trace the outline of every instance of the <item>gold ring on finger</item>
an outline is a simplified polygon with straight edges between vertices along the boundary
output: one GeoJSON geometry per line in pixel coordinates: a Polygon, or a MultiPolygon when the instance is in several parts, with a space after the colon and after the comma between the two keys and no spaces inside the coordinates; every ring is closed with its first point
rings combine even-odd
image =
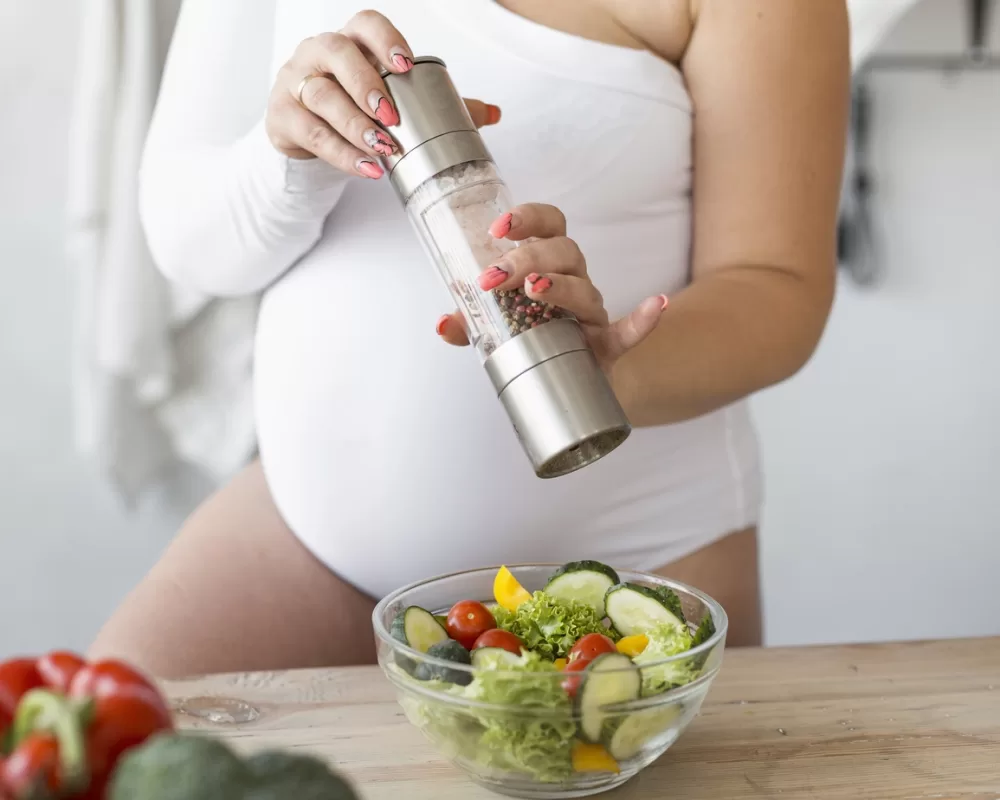
{"type": "Polygon", "coordinates": [[[296,97],[300,105],[305,106],[303,95],[305,88],[310,81],[316,78],[323,77],[322,75],[314,74],[310,74],[303,78],[299,84],[296,93],[296,97]]]}

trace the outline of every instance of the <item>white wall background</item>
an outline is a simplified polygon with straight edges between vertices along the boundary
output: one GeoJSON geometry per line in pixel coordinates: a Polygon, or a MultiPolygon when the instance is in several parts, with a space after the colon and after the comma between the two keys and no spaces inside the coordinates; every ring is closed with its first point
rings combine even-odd
{"type": "MultiPolygon", "coordinates": [[[[1000,490],[1000,356],[1000,95],[1000,74],[947,79],[932,75],[878,77],[875,86],[875,153],[879,184],[876,207],[888,272],[886,284],[869,291],[843,284],[828,333],[817,357],[797,379],[760,397],[755,406],[764,442],[769,493],[764,534],[765,603],[771,644],[1000,633],[1000,490]]],[[[71,280],[62,253],[64,154],[79,8],[66,0],[0,4],[0,428],[0,589],[7,612],[0,615],[0,657],[57,646],[83,648],[119,599],[153,562],[187,509],[154,503],[127,516],[71,448],[69,342],[72,330],[71,280]]],[[[955,0],[926,0],[902,24],[888,45],[892,50],[940,49],[961,46],[965,25],[955,0]]]]}
{"type": "MultiPolygon", "coordinates": [[[[793,380],[756,398],[755,408],[763,439],[768,496],[764,522],[764,579],[769,644],[1000,633],[1000,355],[1000,73],[962,74],[949,79],[933,73],[878,75],[872,80],[876,226],[887,272],[882,286],[865,290],[843,280],[825,339],[812,363],[793,380]]],[[[965,2],[924,0],[897,28],[882,52],[956,52],[966,42],[965,2]]],[[[997,46],[1000,19],[994,19],[992,43],[997,46]]]]}

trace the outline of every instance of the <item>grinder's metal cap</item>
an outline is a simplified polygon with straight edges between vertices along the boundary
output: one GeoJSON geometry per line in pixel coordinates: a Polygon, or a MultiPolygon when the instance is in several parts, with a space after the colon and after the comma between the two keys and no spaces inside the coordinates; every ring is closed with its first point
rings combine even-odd
{"type": "Polygon", "coordinates": [[[400,74],[382,70],[381,75],[400,118],[399,124],[386,129],[398,148],[397,154],[379,158],[399,196],[405,201],[422,183],[447,168],[471,161],[493,160],[469,113],[464,101],[454,85],[443,61],[437,57],[423,56],[414,59],[414,66],[408,72],[400,74]]]}

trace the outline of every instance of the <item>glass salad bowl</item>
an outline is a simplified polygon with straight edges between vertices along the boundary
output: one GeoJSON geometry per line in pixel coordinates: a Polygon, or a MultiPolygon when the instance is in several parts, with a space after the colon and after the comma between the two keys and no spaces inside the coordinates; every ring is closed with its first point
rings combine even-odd
{"type": "Polygon", "coordinates": [[[560,571],[553,565],[486,568],[431,579],[401,589],[383,598],[372,615],[380,666],[397,690],[397,697],[408,719],[451,761],[475,782],[505,796],[546,799],[596,795],[622,785],[664,754],[696,716],[721,666],[728,622],[723,608],[707,595],[683,584],[645,573],[617,572],[594,562],[580,562],[562,569],[592,565],[600,570],[564,576],[559,588],[571,598],[552,600],[560,571]],[[470,655],[467,640],[445,621],[449,611],[459,601],[472,600],[487,605],[500,627],[517,633],[524,648],[473,647],[470,655]],[[589,624],[591,630],[597,620],[614,644],[595,657],[578,658],[567,651],[589,624]],[[464,638],[466,647],[448,637],[464,638]]]}

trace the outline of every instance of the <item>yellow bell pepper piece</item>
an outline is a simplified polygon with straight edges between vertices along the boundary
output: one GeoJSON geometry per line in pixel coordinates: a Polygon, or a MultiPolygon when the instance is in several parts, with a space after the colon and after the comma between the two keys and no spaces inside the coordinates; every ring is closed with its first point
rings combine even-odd
{"type": "Polygon", "coordinates": [[[619,652],[631,658],[639,655],[645,650],[649,643],[648,637],[643,634],[638,634],[622,638],[616,645],[619,652]]]}
{"type": "Polygon", "coordinates": [[[559,658],[554,660],[554,665],[557,671],[562,671],[566,667],[568,662],[566,658],[559,658]]]}
{"type": "Polygon", "coordinates": [[[620,769],[617,762],[601,744],[587,744],[576,740],[573,745],[572,756],[573,769],[577,772],[606,772],[619,773],[620,769]]]}
{"type": "Polygon", "coordinates": [[[523,588],[509,570],[503,565],[496,575],[494,583],[494,595],[498,604],[509,611],[514,612],[522,603],[531,599],[531,594],[523,588]]]}

